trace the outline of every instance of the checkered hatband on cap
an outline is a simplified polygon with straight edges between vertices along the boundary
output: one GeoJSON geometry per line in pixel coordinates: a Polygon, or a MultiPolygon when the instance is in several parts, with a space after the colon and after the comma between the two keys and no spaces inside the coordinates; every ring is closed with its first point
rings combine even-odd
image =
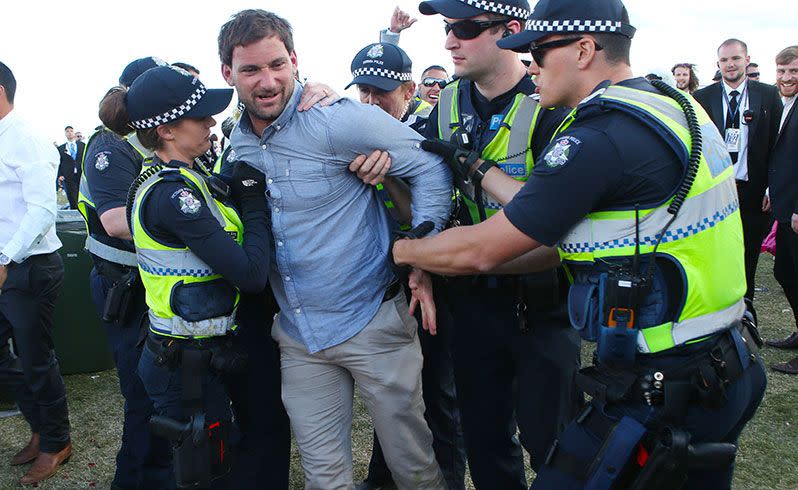
{"type": "Polygon", "coordinates": [[[137,129],[145,129],[155,127],[175,120],[181,117],[191,110],[200,100],[206,92],[206,89],[201,83],[183,104],[164,113],[156,116],[131,122],[132,126],[137,129]]]}
{"type": "Polygon", "coordinates": [[[525,9],[520,7],[499,2],[487,0],[458,0],[461,2],[478,9],[504,15],[518,19],[526,19],[531,15],[531,11],[525,9]]]}
{"type": "Polygon", "coordinates": [[[555,20],[551,21],[541,20],[527,20],[525,30],[540,32],[620,32],[623,25],[621,21],[598,20],[555,20]]]}
{"type": "Polygon", "coordinates": [[[402,81],[412,81],[412,73],[402,73],[385,69],[372,67],[365,67],[363,68],[359,68],[353,71],[352,74],[354,78],[361,76],[375,76],[402,81]]]}

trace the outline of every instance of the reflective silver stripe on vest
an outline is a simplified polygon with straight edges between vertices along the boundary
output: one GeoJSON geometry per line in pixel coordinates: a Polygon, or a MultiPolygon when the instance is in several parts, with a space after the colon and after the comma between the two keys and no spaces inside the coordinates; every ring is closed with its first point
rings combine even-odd
{"type": "MultiPolygon", "coordinates": [[[[599,96],[603,99],[608,98],[613,98],[613,101],[620,102],[632,101],[647,105],[653,108],[684,128],[687,131],[689,131],[685,115],[681,108],[668,102],[669,98],[663,98],[641,90],[631,89],[615,86],[610,86],[599,96]]],[[[642,110],[640,107],[636,109],[642,110]]]]}
{"type": "MultiPolygon", "coordinates": [[[[741,319],[745,311],[744,299],[740,299],[740,301],[725,309],[715,312],[673,323],[671,329],[671,334],[673,339],[674,345],[679,345],[704,337],[708,336],[727,329],[737,324],[741,319]]],[[[637,340],[638,351],[645,353],[649,353],[650,351],[642,332],[639,332],[637,340]]]]}
{"type": "Polygon", "coordinates": [[[526,164],[526,154],[529,149],[530,141],[530,129],[533,123],[538,103],[532,96],[525,96],[521,100],[518,106],[510,131],[507,154],[510,158],[503,160],[503,163],[519,164],[526,164]]]}
{"type": "Polygon", "coordinates": [[[170,318],[163,318],[156,315],[150,309],[149,314],[150,328],[160,333],[190,337],[199,337],[222,336],[226,334],[235,324],[235,310],[228,316],[219,317],[196,321],[188,321],[177,315],[170,318]]]}
{"type": "Polygon", "coordinates": [[[451,114],[454,102],[454,97],[459,87],[459,84],[450,86],[453,88],[446,90],[446,88],[440,92],[438,104],[438,123],[442,141],[449,142],[454,131],[451,126],[451,114]]]}
{"type": "Polygon", "coordinates": [[[190,249],[180,250],[160,250],[138,249],[137,257],[138,261],[138,265],[143,271],[156,276],[207,277],[215,275],[214,271],[203,261],[193,253],[190,249]]]}
{"type": "Polygon", "coordinates": [[[136,132],[132,132],[125,137],[125,139],[134,149],[136,151],[145,158],[152,158],[154,155],[154,151],[150,150],[143,146],[138,137],[136,132]]]}
{"type": "MultiPolygon", "coordinates": [[[[715,226],[732,214],[740,207],[732,175],[723,182],[698,195],[688,198],[683,204],[675,221],[665,233],[661,243],[667,243],[691,236],[715,226]]],[[[595,220],[586,218],[569,231],[561,241],[559,247],[567,254],[589,253],[626,247],[635,245],[635,219],[607,219],[595,220]]],[[[640,218],[640,246],[655,245],[660,234],[672,216],[667,211],[667,206],[661,206],[647,215],[640,218]]]]}
{"type": "Polygon", "coordinates": [[[94,255],[103,259],[114,263],[132,267],[137,267],[137,257],[135,253],[115,248],[99,241],[92,236],[88,236],[85,245],[85,249],[94,255]]]}
{"type": "Polygon", "coordinates": [[[92,206],[94,205],[85,175],[85,170],[81,175],[79,186],[79,193],[83,195],[86,199],[92,206]]]}
{"type": "Polygon", "coordinates": [[[428,118],[433,108],[433,106],[429,104],[426,104],[421,107],[417,109],[411,114],[422,118],[428,118]]]}

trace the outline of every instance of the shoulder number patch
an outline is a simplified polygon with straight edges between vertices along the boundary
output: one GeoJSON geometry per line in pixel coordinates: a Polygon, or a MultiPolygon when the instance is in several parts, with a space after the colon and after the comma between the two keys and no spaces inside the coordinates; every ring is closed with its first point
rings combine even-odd
{"type": "Polygon", "coordinates": [[[550,145],[549,150],[543,158],[549,168],[559,167],[564,165],[576,155],[580,148],[582,143],[580,139],[570,136],[562,136],[556,140],[550,145]]]}

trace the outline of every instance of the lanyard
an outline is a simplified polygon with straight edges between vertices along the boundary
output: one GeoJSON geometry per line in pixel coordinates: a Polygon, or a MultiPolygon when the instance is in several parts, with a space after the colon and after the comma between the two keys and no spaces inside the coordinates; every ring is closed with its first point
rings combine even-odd
{"type": "Polygon", "coordinates": [[[734,120],[738,117],[741,106],[747,91],[747,82],[746,85],[742,92],[738,96],[737,101],[737,105],[736,110],[732,113],[731,111],[730,100],[724,86],[722,91],[723,97],[727,107],[727,112],[731,117],[732,120],[734,120]]]}

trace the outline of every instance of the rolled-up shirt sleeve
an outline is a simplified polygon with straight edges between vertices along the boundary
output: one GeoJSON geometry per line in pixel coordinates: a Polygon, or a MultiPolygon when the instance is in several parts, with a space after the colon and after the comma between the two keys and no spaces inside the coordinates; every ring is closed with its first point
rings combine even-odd
{"type": "Polygon", "coordinates": [[[0,252],[18,263],[26,259],[30,254],[30,250],[55,224],[57,213],[57,201],[54,186],[59,159],[58,149],[39,141],[33,140],[29,144],[21,145],[15,153],[16,161],[20,163],[13,169],[21,182],[22,198],[25,203],[25,212],[18,229],[0,252]]]}
{"type": "Polygon", "coordinates": [[[452,178],[449,168],[439,156],[426,152],[420,148],[421,136],[410,127],[393,118],[378,107],[360,104],[353,101],[344,101],[332,117],[327,129],[330,148],[341,163],[348,165],[357,155],[368,155],[375,150],[387,151],[391,158],[391,166],[388,175],[402,178],[410,185],[412,196],[411,200],[412,222],[414,226],[425,221],[433,222],[436,230],[442,230],[450,213],[452,178]]]}

